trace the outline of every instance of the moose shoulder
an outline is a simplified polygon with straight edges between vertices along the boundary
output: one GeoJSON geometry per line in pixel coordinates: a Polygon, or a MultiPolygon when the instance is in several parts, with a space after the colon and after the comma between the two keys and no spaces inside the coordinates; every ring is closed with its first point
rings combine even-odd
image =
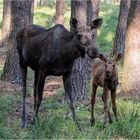
{"type": "Polygon", "coordinates": [[[92,30],[97,28],[101,26],[102,22],[102,19],[97,19],[92,22],[89,26],[80,26],[75,18],[72,18],[70,22],[70,23],[74,30],[72,31],[68,31],[64,26],[60,25],[56,25],[50,29],[46,29],[40,26],[36,26],[34,25],[21,30],[17,35],[17,47],[19,55],[20,61],[20,65],[22,77],[23,87],[23,108],[22,123],[23,127],[25,127],[26,121],[25,117],[26,87],[26,81],[27,69],[28,65],[31,69],[33,69],[35,73],[34,88],[34,103],[35,117],[37,116],[40,104],[41,104],[43,92],[44,84],[46,76],[51,75],[59,76],[62,75],[63,77],[65,91],[68,96],[70,99],[70,107],[72,111],[73,117],[76,123],[77,122],[76,120],[75,113],[72,102],[71,95],[70,91],[66,90],[69,83],[68,79],[75,59],[79,57],[84,57],[85,53],[91,58],[95,58],[98,57],[98,48],[97,50],[96,46],[95,37],[94,39],[93,34],[92,30]]]}

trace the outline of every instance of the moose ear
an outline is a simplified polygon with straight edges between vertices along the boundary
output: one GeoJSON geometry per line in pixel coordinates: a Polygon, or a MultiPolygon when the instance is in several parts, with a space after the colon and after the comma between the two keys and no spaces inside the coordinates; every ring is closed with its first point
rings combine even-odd
{"type": "Polygon", "coordinates": [[[70,25],[75,31],[77,29],[78,25],[78,20],[74,17],[73,16],[70,20],[70,25]]]}
{"type": "Polygon", "coordinates": [[[99,59],[101,59],[103,61],[107,62],[107,58],[102,54],[99,54],[99,59]]]}
{"type": "Polygon", "coordinates": [[[96,19],[90,23],[91,30],[94,29],[98,28],[102,25],[103,19],[101,18],[97,18],[99,19],[96,19]]]}
{"type": "Polygon", "coordinates": [[[116,56],[115,61],[117,62],[121,60],[122,56],[122,54],[120,53],[116,56]]]}

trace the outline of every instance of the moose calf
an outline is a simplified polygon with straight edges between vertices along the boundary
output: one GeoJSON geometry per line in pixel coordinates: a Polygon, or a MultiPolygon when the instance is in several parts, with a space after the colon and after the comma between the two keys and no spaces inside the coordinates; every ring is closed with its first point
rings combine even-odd
{"type": "Polygon", "coordinates": [[[103,87],[103,93],[102,98],[104,105],[104,126],[106,126],[108,117],[109,117],[109,121],[111,124],[112,120],[108,105],[108,98],[109,90],[111,93],[112,109],[114,113],[116,121],[117,120],[118,120],[116,108],[116,91],[118,83],[118,70],[116,66],[116,64],[121,58],[121,54],[118,54],[116,58],[115,59],[107,58],[102,54],[99,55],[100,60],[96,62],[93,66],[93,75],[92,88],[91,105],[91,125],[93,125],[95,121],[94,114],[94,108],[96,97],[96,91],[98,86],[103,87]]]}

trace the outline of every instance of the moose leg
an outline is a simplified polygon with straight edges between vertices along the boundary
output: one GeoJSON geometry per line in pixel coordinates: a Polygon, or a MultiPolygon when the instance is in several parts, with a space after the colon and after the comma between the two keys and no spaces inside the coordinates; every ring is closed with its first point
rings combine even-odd
{"type": "Polygon", "coordinates": [[[20,65],[21,72],[22,82],[22,94],[23,98],[22,111],[22,127],[25,128],[26,126],[26,84],[27,70],[27,66],[22,66],[20,65]]]}
{"type": "Polygon", "coordinates": [[[95,122],[94,113],[94,107],[96,99],[96,93],[97,87],[93,82],[92,86],[92,90],[91,101],[91,119],[90,120],[92,126],[95,122]]]}
{"type": "Polygon", "coordinates": [[[113,110],[116,121],[118,121],[117,112],[117,111],[116,107],[117,109],[116,104],[116,90],[112,90],[111,92],[111,96],[112,106],[112,110],[113,110]]]}
{"type": "Polygon", "coordinates": [[[103,96],[102,94],[102,99],[104,103],[104,126],[106,126],[107,122],[108,114],[110,114],[108,106],[108,93],[109,93],[108,89],[105,89],[104,87],[103,96]]]}
{"type": "Polygon", "coordinates": [[[38,77],[38,71],[35,71],[34,82],[34,110],[35,112],[36,104],[36,90],[38,77]]]}
{"type": "Polygon", "coordinates": [[[37,83],[36,90],[36,105],[35,109],[34,122],[36,117],[37,117],[40,105],[42,100],[43,92],[44,85],[46,76],[44,72],[43,71],[39,71],[37,83]]]}
{"type": "Polygon", "coordinates": [[[70,108],[72,113],[72,117],[76,125],[80,131],[82,131],[76,117],[75,109],[74,109],[72,96],[71,93],[71,88],[70,77],[70,73],[63,75],[63,82],[66,96],[69,98],[68,104],[70,108]]]}

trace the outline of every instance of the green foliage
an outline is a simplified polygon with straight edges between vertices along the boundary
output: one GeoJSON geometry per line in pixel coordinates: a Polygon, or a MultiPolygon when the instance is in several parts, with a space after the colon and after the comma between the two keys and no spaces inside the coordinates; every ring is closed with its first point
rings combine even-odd
{"type": "Polygon", "coordinates": [[[97,42],[99,46],[99,49],[103,52],[107,52],[111,53],[114,41],[116,28],[117,24],[118,17],[119,11],[119,6],[111,4],[105,5],[105,4],[101,2],[100,5],[100,11],[99,16],[103,18],[103,24],[99,30],[97,34],[97,42]]]}

